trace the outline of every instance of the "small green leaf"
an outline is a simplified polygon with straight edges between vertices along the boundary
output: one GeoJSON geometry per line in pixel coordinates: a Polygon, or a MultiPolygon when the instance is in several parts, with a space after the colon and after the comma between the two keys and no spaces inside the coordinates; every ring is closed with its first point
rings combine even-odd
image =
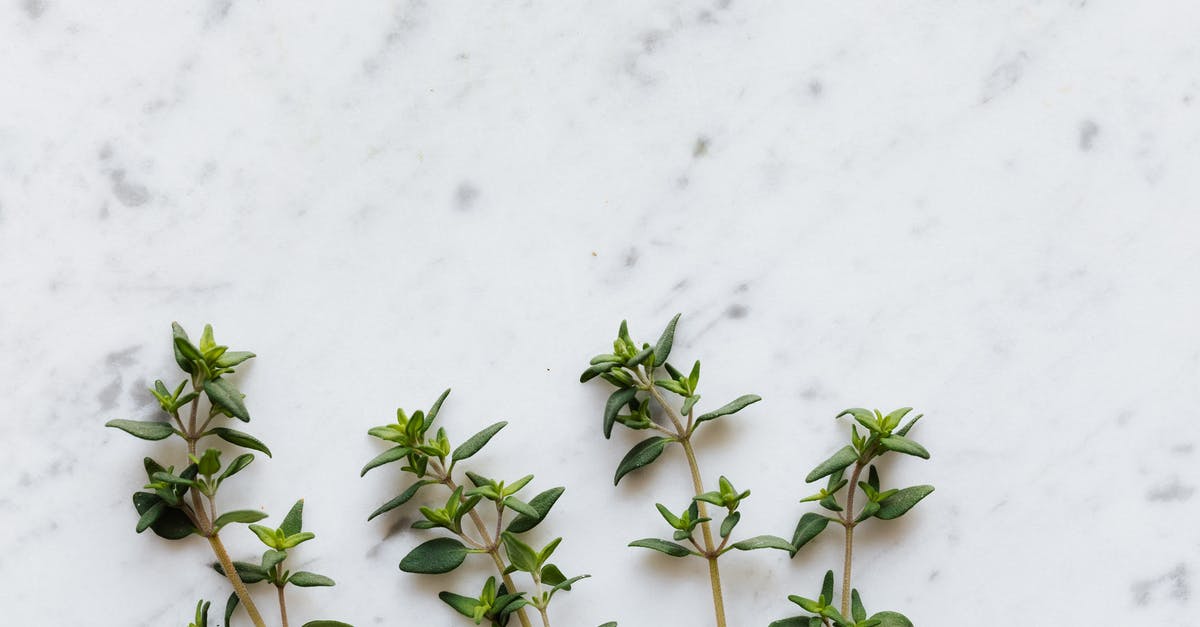
{"type": "Polygon", "coordinates": [[[853,589],[851,596],[851,616],[855,622],[860,622],[865,621],[867,617],[866,612],[857,589],[853,589]]]}
{"type": "MultiPolygon", "coordinates": [[[[260,582],[265,580],[269,577],[267,571],[257,564],[240,561],[234,561],[233,563],[235,570],[244,583],[251,584],[260,582]]],[[[219,574],[224,576],[225,572],[222,566],[219,562],[211,563],[212,568],[219,574]]]]}
{"type": "MultiPolygon", "coordinates": [[[[728,515],[722,522],[720,529],[720,537],[724,538],[728,537],[732,530],[738,523],[740,521],[741,513],[735,511],[728,515]]],[[[789,550],[792,548],[789,544],[789,550]]]]}
{"type": "Polygon", "coordinates": [[[907,424],[897,431],[896,430],[895,435],[902,436],[906,436],[909,431],[923,416],[923,413],[912,418],[907,424]]]}
{"type": "Polygon", "coordinates": [[[879,502],[879,510],[874,514],[878,519],[890,520],[903,515],[920,501],[934,491],[934,487],[930,485],[920,485],[902,489],[879,502]]]}
{"type": "Polygon", "coordinates": [[[460,566],[470,551],[458,540],[451,538],[439,538],[423,543],[415,548],[401,560],[399,567],[404,572],[423,574],[439,574],[449,572],[460,566]]]}
{"type": "Polygon", "coordinates": [[[819,618],[816,618],[816,624],[810,622],[810,617],[804,616],[797,616],[771,622],[767,627],[810,627],[810,625],[815,625],[815,627],[821,627],[822,624],[819,618]]]}
{"type": "Polygon", "coordinates": [[[222,427],[218,427],[211,430],[211,433],[232,444],[261,452],[271,458],[272,455],[269,449],[263,442],[248,434],[233,429],[222,427]]]}
{"type": "Polygon", "coordinates": [[[474,610],[479,604],[479,599],[461,595],[446,591],[441,591],[438,596],[441,600],[461,614],[469,618],[474,618],[474,610]]]}
{"type": "Polygon", "coordinates": [[[692,412],[695,404],[701,399],[701,395],[697,394],[694,394],[685,398],[680,410],[681,416],[686,416],[692,412]]]}
{"type": "Polygon", "coordinates": [[[805,478],[806,483],[810,483],[843,469],[855,463],[858,458],[858,454],[852,446],[847,445],[838,451],[811,471],[805,478]]]}
{"type": "Polygon", "coordinates": [[[910,440],[902,436],[894,435],[892,436],[884,437],[880,439],[880,445],[887,450],[906,454],[919,457],[925,459],[929,459],[930,455],[928,451],[921,445],[914,441],[910,440]]]}
{"type": "Polygon", "coordinates": [[[315,620],[304,623],[301,627],[353,627],[351,624],[333,620],[315,620]]]}
{"type": "Polygon", "coordinates": [[[452,452],[452,460],[456,462],[469,458],[479,452],[490,440],[494,436],[503,428],[508,424],[504,421],[500,421],[486,428],[472,436],[464,442],[452,452]]]}
{"type": "Polygon", "coordinates": [[[830,521],[828,517],[813,513],[806,513],[801,518],[795,530],[792,542],[793,548],[791,552],[793,556],[797,551],[824,531],[830,521]]]}
{"type": "Polygon", "coordinates": [[[279,540],[273,530],[263,526],[255,524],[250,524],[249,528],[260,540],[265,545],[273,549],[277,549],[281,548],[279,540]]]}
{"type": "Polygon", "coordinates": [[[368,521],[405,503],[415,496],[420,489],[434,482],[427,480],[420,480],[409,486],[406,490],[396,497],[381,506],[377,509],[368,517],[368,521]]]}
{"type": "Polygon", "coordinates": [[[580,375],[580,383],[586,382],[604,373],[609,372],[612,368],[622,366],[623,362],[602,362],[590,366],[580,375]]]}
{"type": "Polygon", "coordinates": [[[502,535],[503,542],[512,567],[525,572],[534,572],[538,567],[539,556],[532,548],[519,539],[512,533],[504,532],[502,535]]]}
{"type": "Polygon", "coordinates": [[[220,462],[219,458],[221,453],[218,449],[209,448],[203,454],[196,463],[198,468],[198,473],[207,477],[216,473],[220,468],[220,462]]]}
{"type": "Polygon", "coordinates": [[[136,526],[136,532],[140,534],[156,522],[162,515],[167,507],[165,502],[160,500],[148,508],[140,517],[136,526]]]}
{"type": "Polygon", "coordinates": [[[647,347],[633,357],[626,361],[624,365],[628,368],[633,368],[645,362],[650,356],[654,354],[654,347],[647,347]]]}
{"type": "MultiPolygon", "coordinates": [[[[187,516],[182,510],[174,508],[166,508],[149,527],[159,537],[170,540],[177,540],[185,538],[198,531],[187,516]]],[[[155,494],[147,492],[135,492],[132,498],[135,509],[140,517],[157,504],[162,503],[162,499],[155,494]]]]}
{"type": "Polygon", "coordinates": [[[172,329],[174,356],[180,368],[189,374],[194,374],[194,365],[191,360],[194,359],[203,359],[198,350],[191,344],[185,331],[177,322],[172,322],[172,329]]]}
{"type": "Polygon", "coordinates": [[[652,463],[659,457],[667,445],[674,440],[657,436],[644,440],[633,447],[619,463],[614,479],[614,485],[618,484],[622,477],[629,473],[652,463]]]}
{"type": "Polygon", "coordinates": [[[246,351],[225,351],[216,361],[216,366],[223,368],[231,368],[240,364],[252,358],[257,357],[254,353],[246,351]]]}
{"type": "Polygon", "coordinates": [[[846,415],[850,415],[860,424],[873,433],[878,433],[880,425],[878,419],[874,412],[863,408],[852,408],[841,411],[835,418],[839,418],[846,415]]]}
{"type": "Polygon", "coordinates": [[[506,497],[503,502],[504,506],[516,512],[521,516],[534,517],[540,516],[539,515],[538,511],[528,504],[514,497],[506,497]]]}
{"type": "Polygon", "coordinates": [[[628,546],[652,549],[673,557],[685,557],[693,552],[681,545],[671,542],[663,540],[651,538],[632,541],[628,546]]]}
{"type": "Polygon", "coordinates": [[[315,534],[308,532],[302,532],[289,535],[281,542],[280,549],[290,549],[304,542],[315,538],[315,534]]]}
{"type": "Polygon", "coordinates": [[[393,462],[406,457],[412,451],[408,448],[403,446],[396,446],[380,454],[367,463],[362,469],[360,473],[360,477],[364,475],[369,471],[379,466],[393,462]]]}
{"type": "Polygon", "coordinates": [[[213,522],[214,527],[219,529],[228,524],[233,523],[241,523],[245,524],[257,522],[267,517],[266,513],[256,510],[234,510],[223,514],[216,518],[213,522]]]}
{"type": "Polygon", "coordinates": [[[331,579],[325,576],[305,571],[298,571],[289,576],[288,583],[301,587],[321,587],[334,586],[335,582],[331,579]]]}
{"type": "Polygon", "coordinates": [[[913,627],[913,623],[906,617],[896,612],[888,611],[879,612],[871,616],[869,620],[879,620],[880,622],[877,627],[913,627]]]}
{"type": "Polygon", "coordinates": [[[115,419],[107,422],[105,426],[119,429],[141,439],[155,441],[164,439],[175,433],[175,429],[168,423],[164,422],[115,419]]]}
{"type": "Polygon", "coordinates": [[[682,314],[676,314],[670,321],[661,335],[654,349],[655,364],[664,364],[668,359],[673,346],[673,340],[677,324],[682,314]]]}
{"type": "Polygon", "coordinates": [[[254,459],[253,455],[248,453],[240,455],[233,460],[219,477],[218,482],[221,482],[239,472],[251,463],[254,459]]]}
{"type": "Polygon", "coordinates": [[[279,528],[286,536],[291,536],[300,533],[302,530],[304,500],[300,499],[294,504],[285,517],[279,528]]]}
{"type": "Polygon", "coordinates": [[[769,535],[760,535],[731,544],[731,547],[740,550],[745,551],[770,548],[788,551],[790,554],[793,548],[792,544],[780,537],[769,535]]]}
{"type": "Polygon", "coordinates": [[[564,491],[563,487],[555,487],[538,494],[529,501],[528,505],[538,514],[537,518],[522,514],[512,520],[507,527],[507,531],[518,534],[526,532],[537,526],[546,516],[564,491]]]}
{"type": "Polygon", "coordinates": [[[225,379],[219,378],[204,381],[203,388],[212,404],[232,416],[244,422],[249,422],[250,417],[243,401],[244,395],[225,379]]]}
{"type": "Polygon", "coordinates": [[[231,622],[232,616],[239,602],[236,592],[230,594],[226,607],[224,617],[224,623],[225,627],[231,627],[231,622]]]}
{"type": "Polygon", "coordinates": [[[431,407],[425,419],[426,425],[431,425],[436,418],[439,412],[441,407],[452,390],[448,387],[438,398],[431,407]]]}
{"type": "Polygon", "coordinates": [[[263,555],[260,567],[265,571],[270,572],[279,564],[284,561],[287,557],[286,551],[272,549],[268,549],[263,555]]]}
{"type": "Polygon", "coordinates": [[[828,570],[824,576],[820,596],[824,599],[826,604],[831,604],[833,599],[834,583],[834,576],[832,570],[828,570]]]}
{"type": "Polygon", "coordinates": [[[617,416],[622,409],[627,405],[636,397],[637,388],[623,388],[615,391],[607,400],[604,412],[603,429],[604,435],[606,439],[611,437],[612,428],[617,416]]]}
{"type": "Polygon", "coordinates": [[[762,400],[758,395],[744,395],[716,410],[703,414],[695,419],[695,424],[698,424],[715,419],[719,417],[732,414],[737,412],[752,404],[762,400]]]}

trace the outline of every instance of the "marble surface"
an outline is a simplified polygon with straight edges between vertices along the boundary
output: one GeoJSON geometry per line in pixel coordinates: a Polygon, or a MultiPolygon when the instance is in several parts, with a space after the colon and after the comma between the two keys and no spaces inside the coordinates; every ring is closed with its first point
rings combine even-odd
{"type": "MultiPolygon", "coordinates": [[[[281,514],[301,496],[317,536],[295,558],[340,584],[292,596],[294,618],[335,617],[360,625],[467,625],[435,599],[437,589],[473,590],[487,569],[427,580],[398,572],[397,561],[426,534],[403,530],[403,515],[367,523],[365,515],[404,485],[394,468],[358,478],[358,468],[381,449],[364,431],[453,387],[443,423],[458,439],[500,418],[512,423],[476,462],[490,473],[569,488],[538,537],[565,536],[558,562],[594,576],[555,604],[555,625],[711,625],[703,566],[623,548],[630,539],[664,533],[651,502],[684,503],[689,483],[678,455],[614,490],[611,471],[637,434],[600,435],[604,386],[577,383],[585,360],[606,348],[623,316],[641,338],[652,339],[674,312],[683,312],[675,355],[704,360],[703,406],[753,391],[766,399],[699,440],[705,480],[726,474],[752,491],[739,532],[788,535],[805,506],[800,477],[845,437],[833,416],[846,406],[915,407],[927,416],[914,434],[933,451],[932,461],[895,460],[886,477],[898,484],[934,483],[939,490],[906,518],[861,532],[856,580],[872,609],[901,609],[919,625],[1192,625],[1200,615],[1199,495],[1200,235],[1200,50],[1196,3],[1100,0],[982,3],[644,2],[187,2],[6,0],[0,6],[0,370],[5,471],[0,477],[0,605],[8,625],[184,625],[197,598],[226,598],[203,542],[168,543],[136,534],[128,495],[142,484],[141,456],[170,450],[100,427],[107,419],[153,416],[147,383],[174,374],[168,323],[215,324],[219,340],[261,355],[240,377],[257,433],[275,449],[222,494],[223,503],[281,514]]],[[[724,559],[731,626],[761,625],[792,612],[786,594],[810,594],[841,549],[831,534],[793,560],[767,551],[724,559]]],[[[257,550],[250,533],[227,535],[239,557],[257,550]]]]}

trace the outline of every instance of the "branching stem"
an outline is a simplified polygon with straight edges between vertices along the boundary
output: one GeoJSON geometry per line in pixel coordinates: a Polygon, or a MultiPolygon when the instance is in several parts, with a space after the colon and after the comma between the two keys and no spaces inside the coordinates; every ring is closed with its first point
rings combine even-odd
{"type": "MultiPolygon", "coordinates": [[[[267,627],[245,585],[238,574],[217,532],[214,528],[199,491],[194,488],[190,490],[192,502],[191,513],[201,534],[206,537],[224,572],[240,602],[245,608],[255,627],[267,627]]],[[[187,431],[185,435],[189,456],[196,456],[196,444],[199,437],[196,428],[196,419],[199,403],[199,398],[192,401],[187,431]]],[[[215,506],[211,516],[216,517],[215,506]]],[[[193,378],[193,388],[197,387],[193,378]]]]}
{"type": "Polygon", "coordinates": [[[844,567],[842,585],[841,611],[843,616],[849,616],[851,597],[851,577],[853,550],[854,532],[856,515],[854,513],[854,500],[861,472],[866,465],[860,461],[856,464],[850,480],[844,519],[845,537],[844,567]]]}
{"type": "MultiPolygon", "coordinates": [[[[506,566],[499,550],[499,534],[494,537],[488,532],[488,526],[478,512],[473,509],[468,513],[483,541],[483,548],[492,559],[509,593],[515,594],[518,590],[510,575],[506,574],[506,566]]],[[[431,465],[442,483],[453,492],[459,488],[449,473],[439,464],[435,460],[431,460],[431,465]]],[[[533,627],[525,608],[517,609],[517,615],[523,627],[533,627]]]]}
{"type": "MultiPolygon", "coordinates": [[[[289,627],[286,605],[285,594],[285,585],[278,585],[277,587],[282,627],[289,627]]],[[[278,566],[277,571],[278,573],[278,566]]]]}
{"type": "MultiPolygon", "coordinates": [[[[651,373],[647,372],[644,377],[639,378],[644,389],[652,395],[677,430],[672,435],[683,447],[688,463],[695,495],[699,495],[705,492],[695,453],[691,441],[693,422],[690,412],[686,424],[653,383],[651,373]]],[[[718,560],[720,553],[714,544],[710,521],[704,521],[701,525],[704,546],[703,555],[707,560],[717,627],[726,627],[726,622],[721,581],[718,560]]],[[[696,501],[700,518],[708,518],[707,505],[702,501],[696,501]]]]}

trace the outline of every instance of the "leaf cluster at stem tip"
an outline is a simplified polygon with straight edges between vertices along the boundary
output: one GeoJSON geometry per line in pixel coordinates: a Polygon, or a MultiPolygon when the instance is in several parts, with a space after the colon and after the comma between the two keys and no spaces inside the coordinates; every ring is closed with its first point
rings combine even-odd
{"type": "Polygon", "coordinates": [[[513,480],[495,479],[467,469],[463,474],[470,485],[463,485],[456,472],[460,464],[480,452],[507,425],[504,421],[494,423],[454,446],[444,427],[432,428],[451,390],[444,391],[428,410],[397,410],[395,422],[371,428],[367,433],[390,446],[363,466],[360,475],[382,466],[400,462],[400,471],[412,480],[400,493],[369,514],[368,521],[403,506],[423,491],[440,487],[444,499],[439,506],[419,506],[420,518],[410,525],[415,529],[440,530],[445,535],[425,541],[412,549],[399,563],[401,571],[419,574],[441,574],[459,569],[471,554],[486,556],[497,570],[474,596],[444,590],[438,597],[451,608],[477,624],[487,621],[494,626],[507,625],[514,617],[525,627],[531,625],[527,609],[536,609],[547,627],[549,605],[558,592],[571,590],[572,585],[590,575],[567,576],[549,560],[562,539],[556,538],[540,548],[531,547],[521,536],[540,525],[565,490],[561,487],[550,488],[526,499],[522,492],[535,478],[529,474],[513,480]],[[527,590],[518,588],[512,575],[524,572],[531,585],[527,590]]]}
{"type": "MultiPolygon", "coordinates": [[[[231,379],[238,367],[256,355],[247,351],[233,351],[215,341],[212,326],[206,324],[198,342],[193,343],[180,324],[172,323],[172,351],[183,376],[179,383],[169,388],[160,378],[149,390],[165,416],[160,421],[113,419],[105,424],[141,439],[155,441],[177,436],[183,440],[187,463],[181,467],[163,464],[148,456],[142,460],[148,483],[131,497],[138,518],[135,529],[138,534],[148,529],[166,540],[180,540],[196,534],[207,538],[218,560],[213,566],[234,588],[225,609],[224,626],[232,625],[234,611],[241,603],[255,627],[265,627],[265,621],[245,586],[265,581],[277,587],[282,623],[287,626],[284,586],[333,586],[333,579],[310,572],[284,569],[288,551],[315,535],[300,530],[303,500],[296,503],[277,530],[254,524],[268,517],[266,513],[252,509],[218,511],[216,497],[224,483],[247,468],[256,459],[252,453],[242,453],[223,465],[221,449],[199,446],[211,436],[238,447],[271,456],[271,451],[259,438],[219,423],[229,417],[247,423],[251,420],[243,395],[231,379]],[[248,524],[250,529],[268,548],[259,563],[231,561],[219,533],[230,524],[248,524]]],[[[198,602],[192,627],[208,627],[209,601],[198,602]]],[[[305,622],[304,627],[351,627],[338,621],[322,620],[305,622]]]]}

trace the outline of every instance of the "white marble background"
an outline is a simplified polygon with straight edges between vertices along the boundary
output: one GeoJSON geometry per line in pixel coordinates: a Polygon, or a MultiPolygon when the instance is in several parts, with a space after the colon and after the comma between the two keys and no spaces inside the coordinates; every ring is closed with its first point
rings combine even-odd
{"type": "MultiPolygon", "coordinates": [[[[566,536],[558,562],[595,576],[555,603],[556,626],[712,624],[704,568],[622,547],[632,538],[665,533],[651,502],[685,503],[688,478],[678,456],[614,490],[611,471],[636,434],[600,437],[603,386],[576,382],[586,359],[607,347],[622,316],[649,340],[675,311],[684,312],[675,355],[705,360],[704,399],[712,405],[750,391],[766,398],[698,443],[707,481],[723,473],[753,490],[739,532],[790,535],[806,492],[799,478],[845,436],[831,418],[845,406],[914,406],[928,415],[915,433],[934,453],[932,461],[898,460],[884,479],[939,486],[909,517],[862,532],[856,581],[872,609],[902,609],[919,625],[1192,625],[1200,616],[1200,498],[1196,493],[1200,409],[1200,183],[1200,8],[1193,2],[1094,0],[1023,2],[333,2],[4,0],[0,5],[0,426],[0,605],[5,625],[184,625],[197,597],[224,602],[224,582],[205,568],[208,547],[136,535],[128,494],[141,485],[140,457],[160,449],[100,426],[109,418],[153,415],[146,384],[172,372],[168,323],[215,324],[219,339],[261,355],[241,376],[256,433],[277,453],[247,470],[222,501],[281,515],[301,495],[317,538],[295,557],[340,585],[291,595],[294,618],[334,617],[362,625],[466,625],[433,596],[440,589],[474,590],[487,570],[429,580],[401,573],[396,562],[425,535],[364,518],[403,485],[395,469],[356,476],[379,447],[364,431],[455,387],[443,423],[460,438],[501,417],[512,422],[477,463],[491,473],[569,488],[538,537],[566,536]]],[[[731,554],[724,561],[731,626],[759,625],[791,613],[787,593],[811,594],[841,546],[832,534],[792,561],[777,553],[731,554]]],[[[249,532],[226,535],[238,557],[258,550],[249,532]]]]}

